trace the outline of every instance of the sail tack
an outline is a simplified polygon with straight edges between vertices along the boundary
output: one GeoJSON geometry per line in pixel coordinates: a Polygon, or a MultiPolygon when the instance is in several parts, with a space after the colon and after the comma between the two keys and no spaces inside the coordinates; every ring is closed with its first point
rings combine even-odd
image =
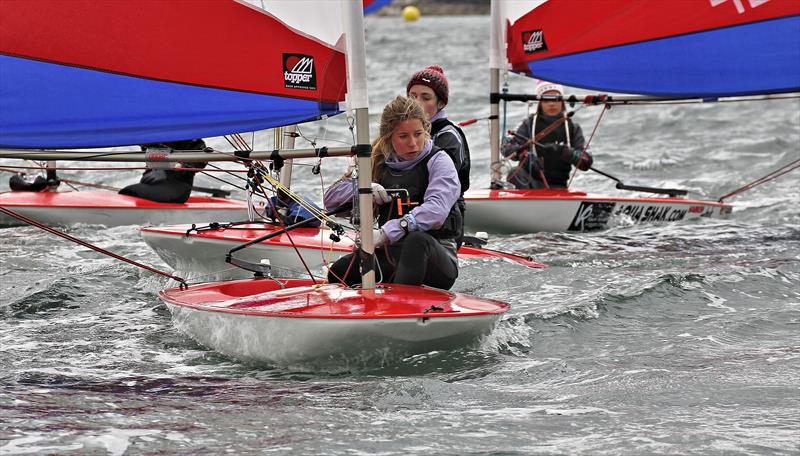
{"type": "Polygon", "coordinates": [[[98,2],[91,0],[38,0],[34,2],[5,2],[0,10],[0,138],[0,148],[71,148],[113,146],[223,135],[309,121],[340,112],[339,103],[345,100],[346,84],[345,54],[331,44],[315,39],[312,32],[295,30],[265,11],[233,0],[206,2],[98,2]]]}
{"type": "Polygon", "coordinates": [[[508,58],[512,70],[542,79],[595,90],[663,96],[689,96],[712,97],[791,92],[800,90],[800,2],[779,0],[700,0],[694,1],[630,0],[549,0],[510,24],[507,32],[508,58]]]}

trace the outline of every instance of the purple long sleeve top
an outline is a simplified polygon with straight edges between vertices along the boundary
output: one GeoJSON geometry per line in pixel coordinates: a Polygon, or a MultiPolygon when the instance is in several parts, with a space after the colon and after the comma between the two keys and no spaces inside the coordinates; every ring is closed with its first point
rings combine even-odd
{"type": "MultiPolygon", "coordinates": [[[[451,158],[443,151],[433,148],[432,140],[427,140],[421,153],[412,160],[404,160],[393,154],[386,162],[386,166],[395,170],[408,170],[432,153],[435,155],[428,161],[429,182],[421,204],[410,211],[407,216],[409,223],[409,231],[426,231],[441,227],[460,194],[460,182],[454,165],[451,158]]],[[[341,180],[333,184],[325,193],[323,199],[325,208],[329,210],[337,208],[350,201],[357,192],[357,183],[355,178],[341,180]]],[[[381,228],[391,244],[405,237],[405,232],[399,225],[399,219],[393,219],[386,222],[381,228]]]]}

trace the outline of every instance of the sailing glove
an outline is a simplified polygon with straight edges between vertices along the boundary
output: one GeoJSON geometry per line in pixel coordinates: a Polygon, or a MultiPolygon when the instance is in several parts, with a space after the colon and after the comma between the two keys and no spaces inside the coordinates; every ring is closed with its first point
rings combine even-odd
{"type": "Polygon", "coordinates": [[[372,191],[372,195],[374,204],[379,205],[384,204],[390,202],[391,198],[390,197],[383,186],[377,183],[371,183],[372,191]]]}
{"type": "Polygon", "coordinates": [[[591,167],[593,160],[591,156],[580,148],[572,148],[565,145],[562,151],[562,159],[575,166],[582,171],[587,171],[591,167]]]}
{"type": "Polygon", "coordinates": [[[374,247],[377,248],[384,246],[387,242],[387,238],[382,229],[376,229],[378,230],[373,230],[373,237],[374,247]]]}
{"type": "Polygon", "coordinates": [[[522,144],[512,141],[508,141],[503,143],[501,147],[501,152],[503,156],[508,158],[512,160],[519,160],[522,158],[526,151],[522,146],[522,144]]]}

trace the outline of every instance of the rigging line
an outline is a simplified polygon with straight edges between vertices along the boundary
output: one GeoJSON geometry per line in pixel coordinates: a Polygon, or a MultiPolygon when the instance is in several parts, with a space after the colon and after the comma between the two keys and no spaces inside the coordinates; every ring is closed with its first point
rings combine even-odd
{"type": "Polygon", "coordinates": [[[287,187],[282,184],[267,173],[262,171],[259,175],[277,190],[281,190],[285,193],[296,203],[309,212],[318,220],[322,222],[328,222],[333,220],[329,216],[325,215],[324,211],[317,208],[312,204],[311,204],[287,187]]]}
{"type": "Polygon", "coordinates": [[[247,142],[244,138],[244,137],[237,133],[235,133],[234,136],[244,149],[245,150],[252,150],[252,148],[247,142]]]}
{"type": "MultiPolygon", "coordinates": [[[[59,171],[76,171],[80,170],[85,171],[116,171],[139,170],[149,169],[146,167],[91,167],[85,168],[69,167],[56,167],[49,169],[59,171]]],[[[6,165],[0,170],[14,170],[18,169],[25,170],[46,170],[46,168],[38,166],[28,166],[6,165]]]]}
{"type": "MultiPolygon", "coordinates": [[[[152,168],[144,167],[57,167],[49,169],[57,171],[126,171],[147,170],[152,168]]],[[[34,170],[45,171],[47,168],[36,166],[3,165],[5,166],[0,167],[0,171],[17,172],[12,170],[34,170]]],[[[222,172],[231,174],[234,173],[246,173],[248,170],[227,170],[222,168],[218,168],[214,170],[206,170],[203,172],[222,172]]],[[[185,171],[198,170],[195,168],[172,168],[172,170],[179,171],[185,171]]]]}
{"type": "MultiPolygon", "coordinates": [[[[207,282],[209,278],[217,280],[220,274],[226,274],[230,272],[240,270],[235,266],[216,270],[202,274],[193,275],[187,279],[187,283],[191,285],[201,283],[207,282]]],[[[277,270],[281,277],[288,275],[299,275],[304,274],[304,272],[290,267],[271,265],[272,270],[277,270]]],[[[322,277],[317,275],[318,276],[314,276],[322,281],[322,277]]]]}
{"type": "Polygon", "coordinates": [[[88,248],[100,253],[130,264],[135,266],[180,282],[182,287],[188,286],[185,279],[168,273],[147,265],[138,262],[122,256],[78,238],[29,218],[24,215],[0,206],[0,212],[24,222],[30,225],[88,248]]]}
{"type": "Polygon", "coordinates": [[[238,149],[241,150],[251,150],[249,146],[240,135],[236,134],[232,135],[232,136],[235,142],[239,145],[238,149]]]}
{"type": "Polygon", "coordinates": [[[247,142],[242,135],[238,133],[234,133],[234,136],[238,141],[241,144],[245,147],[245,150],[252,150],[252,148],[247,142]]]}
{"type": "Polygon", "coordinates": [[[348,128],[351,134],[352,142],[351,144],[356,144],[355,130],[355,118],[351,115],[350,114],[347,118],[348,128]]]}
{"type": "Polygon", "coordinates": [[[200,172],[206,176],[210,178],[218,181],[238,189],[242,191],[247,191],[244,187],[231,183],[225,180],[215,176],[211,174],[209,174],[204,171],[200,172]]]}
{"type": "Polygon", "coordinates": [[[316,141],[310,139],[302,133],[302,132],[299,125],[295,126],[297,127],[296,131],[300,137],[312,145],[312,147],[316,148],[316,141]]]}
{"type": "MultiPolygon", "coordinates": [[[[246,182],[247,178],[240,175],[235,174],[230,170],[225,169],[213,164],[214,163],[208,163],[209,167],[213,168],[213,172],[222,172],[228,174],[233,177],[240,180],[246,182]]],[[[228,185],[230,185],[243,191],[247,191],[244,187],[231,183],[207,173],[212,170],[205,170],[201,172],[207,176],[211,178],[215,179],[228,185]]],[[[236,172],[247,172],[247,170],[236,170],[236,172]]]]}
{"type": "Polygon", "coordinates": [[[749,183],[735,190],[720,197],[718,201],[723,203],[725,199],[755,187],[778,177],[800,167],[800,159],[797,159],[768,174],[749,183]]]}
{"type": "Polygon", "coordinates": [[[228,135],[224,135],[223,137],[229,144],[232,148],[236,150],[240,148],[234,143],[234,142],[228,135]]]}
{"type": "Polygon", "coordinates": [[[706,104],[710,102],[721,103],[739,103],[744,102],[786,100],[796,99],[800,98],[800,94],[796,93],[790,93],[786,94],[782,94],[766,95],[758,98],[730,97],[715,99],[713,97],[710,99],[696,98],[669,100],[651,100],[643,99],[639,100],[633,99],[615,99],[612,95],[611,99],[603,103],[617,106],[634,105],[673,105],[696,104],[706,104]]]}
{"type": "Polygon", "coordinates": [[[69,179],[59,178],[59,181],[68,185],[71,187],[73,186],[69,184],[71,184],[88,187],[103,189],[113,191],[119,191],[120,189],[115,187],[102,184],[98,184],[85,182],[69,179]]]}
{"type": "Polygon", "coordinates": [[[239,136],[238,138],[234,135],[224,135],[223,137],[231,146],[235,150],[252,150],[239,136]]]}
{"type": "MultiPolygon", "coordinates": [[[[72,184],[89,186],[93,186],[94,184],[81,183],[76,181],[74,181],[67,179],[59,178],[59,182],[64,183],[76,192],[80,190],[73,186],[72,184]]],[[[6,172],[15,174],[19,174],[21,172],[15,170],[0,168],[0,172],[6,172]]],[[[34,169],[42,171],[47,170],[44,168],[39,168],[29,167],[28,169],[34,169]]]]}
{"type": "MultiPolygon", "coordinates": [[[[605,112],[610,109],[608,105],[604,105],[599,116],[597,121],[589,138],[583,148],[584,153],[588,149],[591,142],[597,130],[605,112]]],[[[577,166],[573,171],[567,186],[569,188],[574,178],[577,173],[577,166]]]]}
{"type": "MultiPolygon", "coordinates": [[[[306,263],[302,255],[293,240],[290,233],[287,230],[285,233],[297,255],[304,267],[312,281],[316,284],[317,283],[312,272],[306,263]]],[[[273,214],[275,218],[284,229],[286,228],[285,222],[283,220],[280,216],[271,199],[267,198],[267,201],[273,214]]],[[[261,189],[262,193],[266,195],[266,192],[261,183],[254,179],[257,186],[261,189]]]]}
{"type": "MultiPolygon", "coordinates": [[[[111,157],[130,154],[139,155],[143,153],[140,152],[129,150],[127,151],[115,151],[98,153],[77,158],[66,157],[58,160],[92,161],[92,159],[106,157],[111,157]]],[[[239,158],[232,154],[211,148],[207,148],[203,150],[183,150],[179,152],[187,152],[228,155],[234,157],[238,160],[239,158]]],[[[46,155],[54,153],[50,150],[29,150],[24,153],[31,155],[30,160],[34,160],[37,155],[46,155]]],[[[89,153],[85,151],[80,151],[72,152],[61,150],[56,151],[65,155],[79,155],[89,153]]],[[[144,160],[148,162],[154,161],[159,162],[158,160],[144,160]]],[[[124,168],[128,170],[133,168],[124,168]]]]}
{"type": "Polygon", "coordinates": [[[59,179],[59,181],[64,183],[74,191],[77,192],[81,191],[80,190],[70,183],[62,179],[59,179]]]}
{"type": "Polygon", "coordinates": [[[326,137],[328,130],[325,130],[325,135],[321,138],[316,138],[313,140],[303,134],[300,130],[300,126],[298,124],[296,134],[311,145],[316,148],[316,144],[320,141],[327,141],[334,142],[350,146],[354,145],[356,141],[355,138],[354,127],[354,123],[350,123],[350,119],[348,119],[348,128],[351,132],[351,136],[353,137],[352,142],[349,142],[345,140],[329,138],[326,137]]]}

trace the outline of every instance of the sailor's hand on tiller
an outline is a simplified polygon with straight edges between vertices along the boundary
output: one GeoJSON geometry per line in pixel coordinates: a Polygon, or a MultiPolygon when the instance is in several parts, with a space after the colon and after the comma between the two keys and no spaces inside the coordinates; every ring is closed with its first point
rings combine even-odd
{"type": "Polygon", "coordinates": [[[575,166],[582,171],[587,171],[591,167],[593,160],[591,156],[580,148],[572,148],[564,144],[562,152],[562,159],[575,166]]]}

